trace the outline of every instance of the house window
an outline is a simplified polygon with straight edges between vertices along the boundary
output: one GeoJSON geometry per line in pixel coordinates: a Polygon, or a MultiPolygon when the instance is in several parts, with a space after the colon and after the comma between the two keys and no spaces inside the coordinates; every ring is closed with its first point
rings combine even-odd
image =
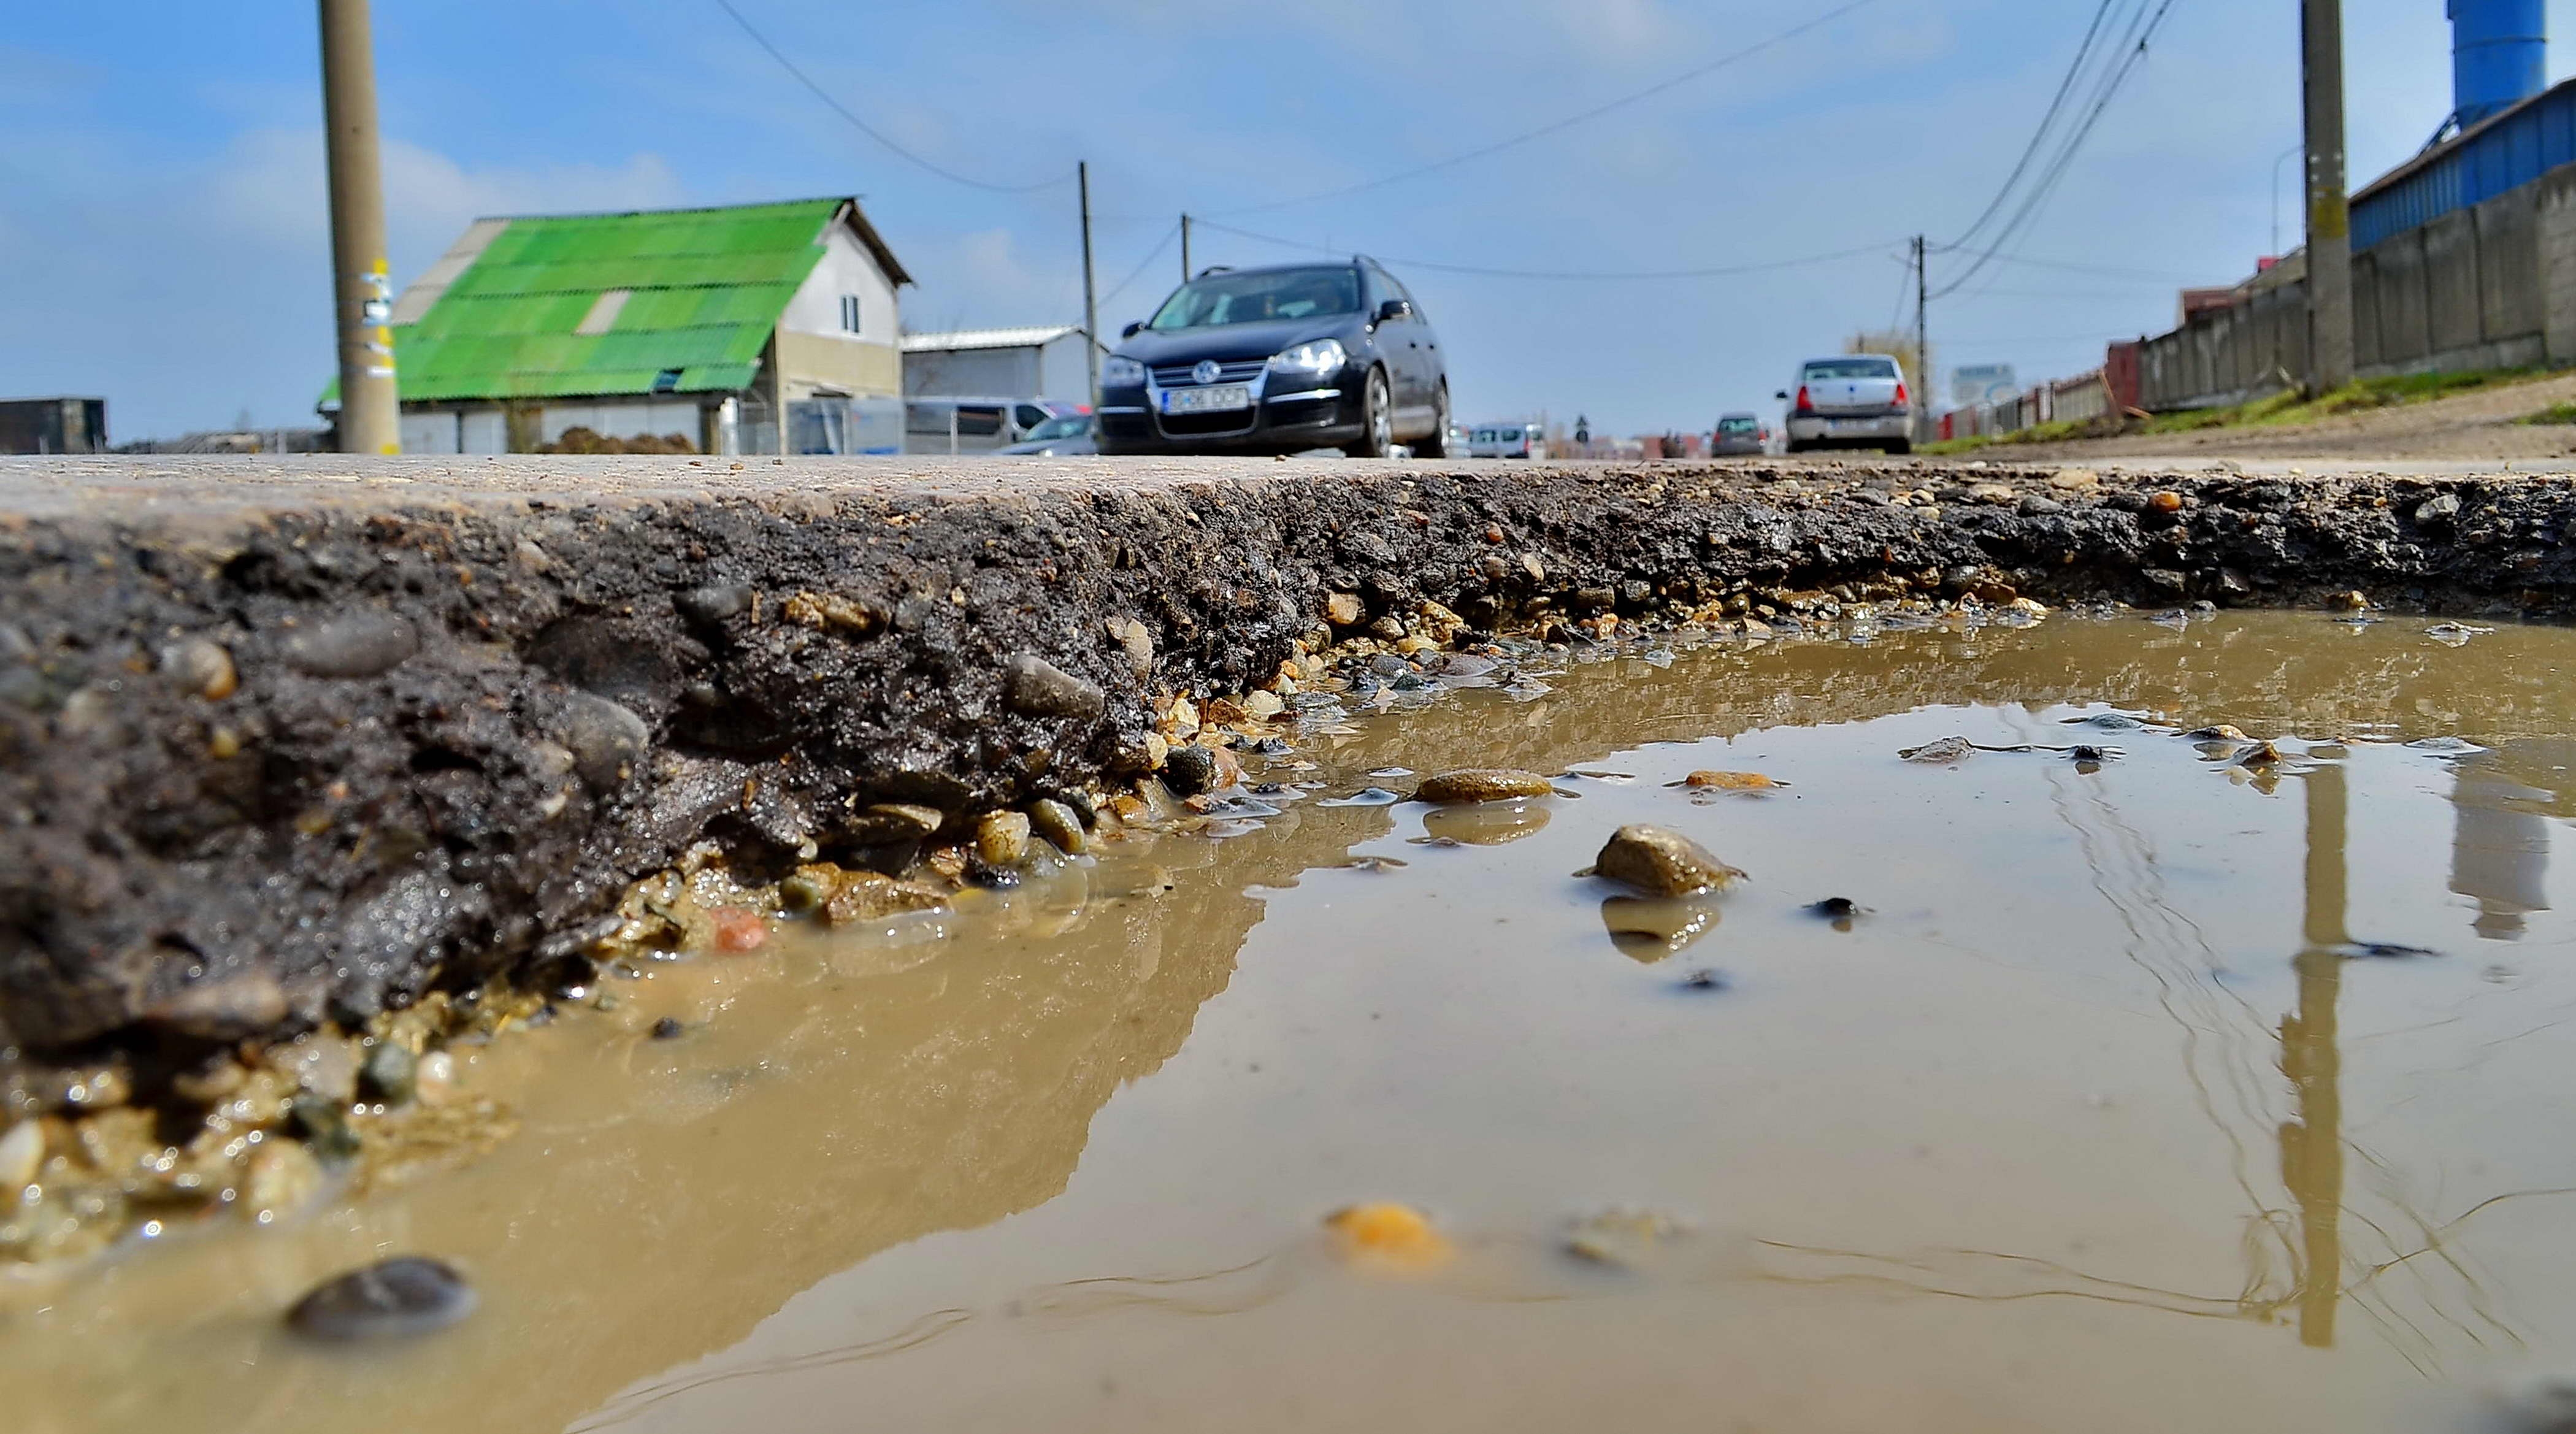
{"type": "Polygon", "coordinates": [[[854,335],[862,332],[860,302],[860,297],[851,293],[840,296],[840,327],[846,332],[854,335]]]}

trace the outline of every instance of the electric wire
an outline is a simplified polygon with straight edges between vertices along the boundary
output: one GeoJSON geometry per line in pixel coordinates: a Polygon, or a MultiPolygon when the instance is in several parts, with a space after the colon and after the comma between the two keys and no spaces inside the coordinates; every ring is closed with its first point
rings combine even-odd
{"type": "Polygon", "coordinates": [[[1071,174],[1029,184],[1002,184],[975,178],[947,168],[907,148],[864,120],[821,86],[779,49],[729,0],[713,1],[764,51],[795,80],[842,119],[882,147],[923,170],[961,185],[993,193],[1012,194],[1031,193],[1071,182],[1075,176],[1071,174]]]}
{"type": "MultiPolygon", "coordinates": [[[[1892,240],[1873,244],[1789,259],[1687,269],[1648,271],[1545,271],[1496,268],[1392,256],[1374,256],[1387,263],[1415,269],[1471,276],[1546,281],[1613,281],[1695,279],[1780,271],[1886,252],[1892,240]]],[[[1350,253],[1347,249],[1245,230],[1193,214],[1193,227],[1298,250],[1342,256],[1350,253]]]]}
{"type": "Polygon", "coordinates": [[[1984,211],[1948,247],[1963,247],[2000,211],[2044,145],[2078,79],[2093,54],[2094,45],[2117,0],[2100,0],[2083,38],[2031,138],[1984,211]]]}
{"type": "Polygon", "coordinates": [[[1342,187],[1264,203],[1210,212],[1218,217],[1258,213],[1355,194],[1408,180],[1489,156],[1565,130],[1671,90],[1720,70],[1753,58],[1873,4],[1878,0],[1850,0],[1837,8],[1753,44],[1639,90],[1531,130],[1424,165],[1342,187]]]}
{"type": "Polygon", "coordinates": [[[1173,222],[1151,250],[1141,259],[1130,273],[1114,287],[1098,295],[1095,305],[1106,304],[1131,286],[1146,273],[1148,268],[1169,248],[1180,232],[1179,222],[1173,222]]]}
{"type": "Polygon", "coordinates": [[[2171,11],[2174,0],[2161,0],[2149,14],[2143,0],[2123,38],[2117,61],[2105,70],[2094,87],[2092,102],[2082,121],[2061,143],[2054,158],[2037,183],[2033,185],[2000,235],[1932,297],[1947,297],[1974,279],[2028,227],[2070,168],[2077,154],[2121,89],[2147,55],[2151,39],[2171,11]]]}

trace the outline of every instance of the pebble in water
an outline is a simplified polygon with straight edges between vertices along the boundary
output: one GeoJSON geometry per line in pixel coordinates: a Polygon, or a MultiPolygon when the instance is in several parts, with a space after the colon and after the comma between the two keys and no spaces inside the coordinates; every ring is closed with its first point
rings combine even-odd
{"type": "Polygon", "coordinates": [[[666,1016],[657,1020],[651,1028],[651,1034],[654,1039],[661,1040],[675,1039],[683,1034],[685,1027],[677,1018],[666,1016]]]}
{"type": "Polygon", "coordinates": [[[739,954],[754,951],[766,942],[769,933],[765,920],[755,911],[741,907],[723,907],[709,913],[714,923],[716,948],[721,952],[739,954]]]}
{"type": "Polygon", "coordinates": [[[1806,909],[1810,913],[1848,928],[1848,923],[1864,909],[1850,898],[1837,896],[1827,898],[1810,904],[1806,909]]]}
{"type": "Polygon", "coordinates": [[[1535,773],[1514,769],[1473,768],[1445,772],[1426,779],[1416,793],[1416,801],[1439,804],[1489,802],[1550,796],[1554,790],[1551,780],[1535,773]]]}
{"type": "Polygon", "coordinates": [[[1013,869],[1025,864],[1029,857],[1032,820],[1027,814],[1010,811],[996,811],[979,818],[976,831],[976,853],[987,866],[1002,869],[1013,869]]]}
{"type": "Polygon", "coordinates": [[[451,1326],[467,1317],[478,1303],[475,1294],[459,1272],[434,1258],[396,1257],[325,1281],[302,1297],[287,1314],[289,1328],[311,1339],[344,1342],[415,1336],[451,1326]]]}
{"type": "Polygon", "coordinates": [[[1082,856],[1089,848],[1088,835],[1075,810],[1059,800],[1042,799],[1031,804],[1027,813],[1032,832],[1069,856],[1082,856]]]}
{"type": "Polygon", "coordinates": [[[1619,828],[1601,850],[1594,870],[1602,877],[1625,883],[1653,896],[1682,896],[1706,890],[1722,890],[1746,875],[1722,861],[1687,836],[1669,829],[1639,823],[1619,828]]]}
{"type": "Polygon", "coordinates": [[[1975,747],[1969,740],[1961,736],[1951,736],[1918,746],[1900,750],[1898,755],[1901,760],[1924,764],[1955,764],[1966,759],[1974,753],[1975,747]]]}
{"type": "Polygon", "coordinates": [[[1677,785],[1697,789],[1752,793],[1764,792],[1789,786],[1762,773],[1722,771],[1694,771],[1677,785]]]}
{"type": "Polygon", "coordinates": [[[1409,1273],[1431,1269],[1449,1261],[1454,1251],[1449,1241],[1443,1237],[1423,1211],[1395,1202],[1371,1202],[1338,1210],[1325,1220],[1342,1254],[1354,1263],[1390,1272],[1409,1273]]]}

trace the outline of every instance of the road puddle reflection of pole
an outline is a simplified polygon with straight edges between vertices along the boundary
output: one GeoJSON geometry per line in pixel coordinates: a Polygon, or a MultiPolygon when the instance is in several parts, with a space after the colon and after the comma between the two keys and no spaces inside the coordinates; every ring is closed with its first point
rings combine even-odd
{"type": "Polygon", "coordinates": [[[2295,1297],[2301,1343],[2318,1348],[2331,1347],[2341,1284],[2340,1218],[2343,1182],[2337,1010],[2345,949],[2347,778],[2340,765],[2326,764],[2304,774],[2306,838],[2302,948],[2294,960],[2298,991],[2298,1010],[2281,1021],[2282,1068],[2295,1094],[2296,1118],[2279,1129],[2283,1179],[2298,1207],[2303,1257],[2295,1297]]]}

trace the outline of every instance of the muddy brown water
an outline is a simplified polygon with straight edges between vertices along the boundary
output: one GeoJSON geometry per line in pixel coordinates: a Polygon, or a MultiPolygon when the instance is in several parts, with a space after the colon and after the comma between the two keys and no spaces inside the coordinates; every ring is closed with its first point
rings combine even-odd
{"type": "Polygon", "coordinates": [[[1546,691],[1462,690],[1298,732],[1271,815],[1134,841],[957,915],[856,936],[792,933],[751,957],[672,964],[620,989],[620,1008],[509,1036],[472,1056],[464,1080],[515,1105],[521,1132],[480,1162],[262,1231],[166,1239],[68,1279],[0,1281],[0,1424],[15,1432],[445,1428],[621,1430],[1064,1429],[2429,1430],[2498,1428],[2509,1398],[2576,1367],[2576,1156],[2566,815],[2576,748],[2576,634],[2514,626],[2445,644],[2416,619],[2359,626],[2262,613],[2166,627],[2132,617],[1557,661],[1546,691]],[[403,1346],[319,1350],[285,1333],[279,1312],[317,1278],[389,1253],[450,1258],[483,1296],[465,1325],[403,1346]],[[1576,875],[1617,824],[1683,828],[1753,877],[1714,904],[1650,911],[1576,875]],[[1323,803],[1401,775],[1472,763],[1564,772],[1560,796],[1501,811],[1323,803]],[[1430,1211],[1453,1256],[1403,1275],[1346,1263],[1319,1224],[1337,1206],[1383,1198],[1430,1211]],[[2247,766],[2166,730],[2067,723],[2117,710],[2281,738],[2282,762],[2247,766]],[[1569,1256],[1569,1222],[1611,1211],[1650,1212],[1687,1232],[1627,1240],[1623,1264],[1569,1256]],[[2095,744],[2110,755],[1981,751],[1952,767],[1901,763],[1895,752],[1956,733],[1990,746],[2095,744]],[[1668,786],[1699,768],[1759,772],[1790,785],[1759,796],[1668,786]],[[1864,908],[1840,924],[1803,908],[1840,895],[1864,908]]]}

